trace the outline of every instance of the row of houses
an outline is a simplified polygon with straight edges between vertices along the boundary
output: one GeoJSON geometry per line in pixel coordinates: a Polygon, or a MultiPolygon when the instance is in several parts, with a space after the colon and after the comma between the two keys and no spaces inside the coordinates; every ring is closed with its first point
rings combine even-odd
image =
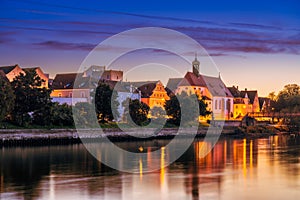
{"type": "Polygon", "coordinates": [[[220,75],[217,77],[208,76],[200,74],[200,63],[195,56],[195,60],[192,63],[192,71],[186,73],[184,77],[174,78],[170,78],[166,86],[160,81],[128,82],[123,80],[123,71],[117,70],[108,70],[103,66],[99,66],[93,65],[81,73],[71,73],[57,74],[53,80],[49,79],[49,75],[44,73],[40,67],[30,68],[22,68],[18,65],[0,67],[0,75],[4,76],[11,82],[15,77],[21,73],[26,73],[27,70],[34,69],[40,78],[46,81],[41,86],[52,89],[51,97],[53,101],[61,104],[66,103],[70,105],[74,105],[79,102],[92,102],[94,90],[100,82],[108,84],[118,95],[118,100],[120,104],[118,109],[121,121],[124,110],[122,103],[128,98],[137,99],[146,104],[151,108],[160,106],[163,110],[165,102],[170,99],[170,96],[185,92],[188,94],[196,94],[199,99],[203,99],[206,104],[208,109],[212,114],[209,116],[201,118],[201,120],[215,119],[216,120],[241,120],[247,113],[254,112],[269,111],[271,109],[271,100],[267,98],[259,98],[257,90],[239,90],[236,86],[227,87],[222,80],[220,75]]]}

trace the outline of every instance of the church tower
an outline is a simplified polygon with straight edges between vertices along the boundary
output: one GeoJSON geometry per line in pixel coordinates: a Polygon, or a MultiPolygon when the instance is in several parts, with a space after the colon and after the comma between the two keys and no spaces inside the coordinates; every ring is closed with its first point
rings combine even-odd
{"type": "Polygon", "coordinates": [[[200,72],[199,69],[200,71],[199,66],[200,68],[200,63],[197,59],[197,54],[195,54],[195,59],[192,63],[193,69],[193,73],[197,76],[199,76],[200,72]]]}

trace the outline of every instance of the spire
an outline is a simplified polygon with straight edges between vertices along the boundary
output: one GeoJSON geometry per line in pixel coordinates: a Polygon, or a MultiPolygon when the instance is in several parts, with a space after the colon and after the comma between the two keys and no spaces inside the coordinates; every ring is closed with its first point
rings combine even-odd
{"type": "Polygon", "coordinates": [[[197,52],[195,52],[195,60],[192,62],[193,72],[196,76],[199,76],[200,75],[199,71],[200,73],[199,66],[200,68],[200,63],[197,59],[197,52]]]}

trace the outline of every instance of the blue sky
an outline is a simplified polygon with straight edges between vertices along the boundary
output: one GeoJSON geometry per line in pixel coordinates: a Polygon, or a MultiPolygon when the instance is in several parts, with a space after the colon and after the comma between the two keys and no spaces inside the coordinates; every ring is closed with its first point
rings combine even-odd
{"type": "MultiPolygon", "coordinates": [[[[300,4],[298,0],[272,1],[260,1],[256,0],[248,1],[180,1],[176,0],[150,1],[64,1],[42,1],[0,0],[1,9],[0,20],[0,65],[9,65],[17,63],[24,67],[33,66],[40,66],[53,77],[56,73],[76,71],[84,59],[95,46],[112,35],[134,28],[153,26],[173,29],[189,36],[197,41],[205,48],[215,61],[227,85],[238,85],[242,88],[258,89],[261,95],[266,95],[272,91],[279,91],[286,83],[295,83],[300,84],[300,4]]],[[[178,70],[187,71],[187,65],[178,70]]]]}

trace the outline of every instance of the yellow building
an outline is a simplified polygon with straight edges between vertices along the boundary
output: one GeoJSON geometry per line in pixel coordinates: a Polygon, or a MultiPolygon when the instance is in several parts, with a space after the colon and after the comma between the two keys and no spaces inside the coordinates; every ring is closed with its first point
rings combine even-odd
{"type": "Polygon", "coordinates": [[[141,93],[141,101],[146,104],[151,108],[155,107],[160,107],[164,109],[165,102],[170,99],[170,98],[167,93],[167,92],[164,87],[164,85],[160,82],[162,81],[147,81],[145,82],[134,82],[130,83],[141,93]]]}
{"type": "Polygon", "coordinates": [[[244,91],[240,91],[239,92],[238,87],[233,86],[228,88],[230,90],[234,97],[234,108],[233,115],[234,119],[240,119],[247,115],[249,113],[256,112],[260,112],[260,106],[259,102],[258,93],[256,90],[250,91],[249,92],[246,88],[244,91]]]}

